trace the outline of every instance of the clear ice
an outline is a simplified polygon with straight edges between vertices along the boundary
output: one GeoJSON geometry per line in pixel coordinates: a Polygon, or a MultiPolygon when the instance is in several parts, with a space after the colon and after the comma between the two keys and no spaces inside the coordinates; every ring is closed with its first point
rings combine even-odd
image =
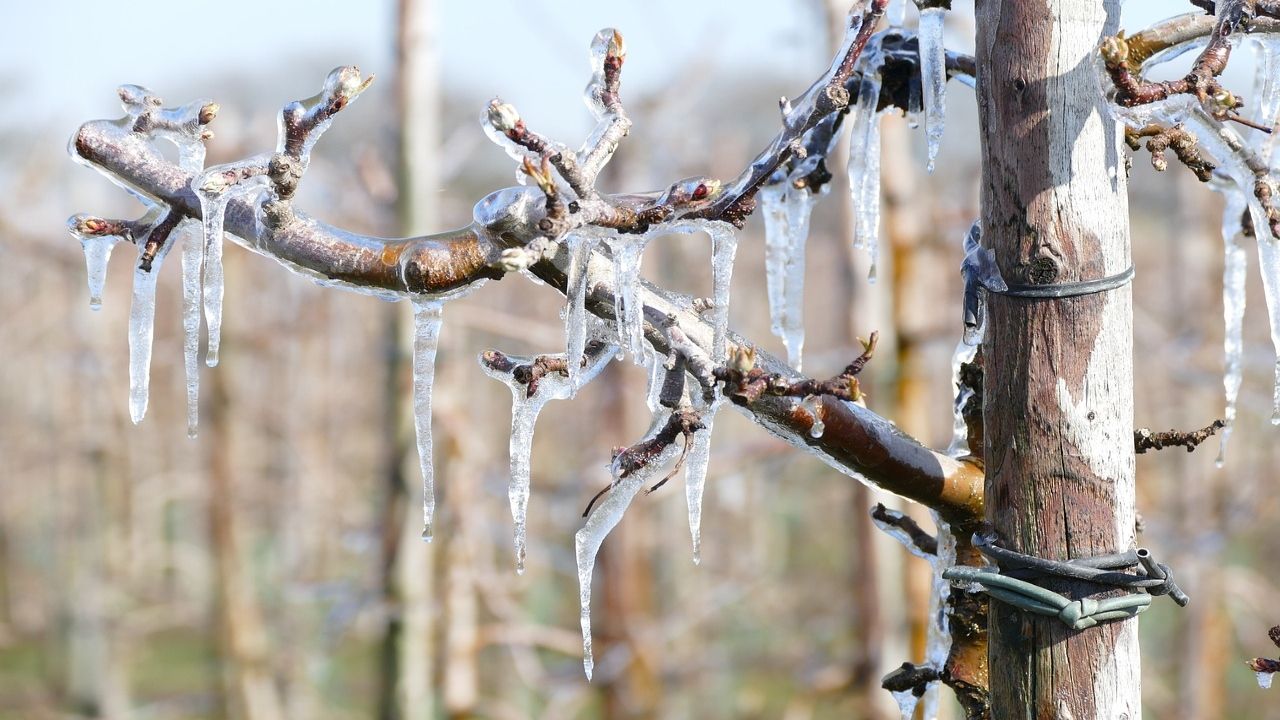
{"type": "Polygon", "coordinates": [[[1223,380],[1225,400],[1224,421],[1225,425],[1220,435],[1219,450],[1215,463],[1221,468],[1224,464],[1229,440],[1236,419],[1238,394],[1242,383],[1243,331],[1243,321],[1246,302],[1245,288],[1247,267],[1247,255],[1238,241],[1245,204],[1239,192],[1227,192],[1222,222],[1222,235],[1224,247],[1223,294],[1223,311],[1225,327],[1224,340],[1224,371],[1223,380]]]}
{"type": "Polygon", "coordinates": [[[613,235],[607,239],[612,254],[615,276],[615,312],[622,344],[637,364],[644,365],[647,357],[644,342],[643,304],[641,299],[639,274],[643,251],[651,234],[642,236],[628,235],[613,235]]]}
{"type": "Polygon", "coordinates": [[[183,341],[187,407],[187,433],[190,438],[196,437],[199,413],[199,364],[198,359],[200,340],[201,302],[201,268],[204,252],[204,240],[199,222],[189,219],[183,219],[175,230],[174,242],[181,242],[182,248],[183,325],[184,333],[183,341]]]}
{"type": "Polygon", "coordinates": [[[963,343],[974,346],[981,343],[985,327],[986,292],[990,290],[999,292],[1008,289],[996,262],[994,250],[981,247],[981,221],[975,221],[962,241],[964,256],[961,269],[964,291],[963,343]]]}
{"type": "Polygon", "coordinates": [[[946,9],[935,6],[923,9],[920,13],[918,32],[920,67],[924,103],[927,144],[927,170],[932,174],[944,129],[946,86],[945,50],[943,35],[946,9]]]}
{"type": "Polygon", "coordinates": [[[819,197],[804,188],[797,188],[789,180],[761,187],[758,197],[765,222],[767,291],[770,308],[772,333],[782,339],[787,351],[788,363],[797,370],[801,370],[804,339],[803,311],[805,268],[805,247],[809,231],[810,214],[819,197]]]}
{"type": "MultiPolygon", "coordinates": [[[[565,318],[566,352],[568,358],[582,358],[586,346],[587,320],[585,301],[588,293],[587,282],[587,268],[593,252],[605,236],[594,232],[594,228],[582,228],[571,232],[564,238],[570,257],[570,263],[567,274],[565,318]]],[[[570,397],[575,395],[582,382],[580,363],[569,363],[569,380],[570,397]]]]}
{"type": "Polygon", "coordinates": [[[693,433],[692,444],[685,462],[685,479],[688,520],[692,543],[692,559],[695,564],[700,564],[702,503],[710,457],[710,446],[715,416],[725,400],[718,396],[701,414],[700,419],[704,428],[693,433]]]}
{"type": "MultiPolygon", "coordinates": [[[[526,558],[526,522],[531,480],[531,453],[535,427],[539,413],[548,401],[571,398],[574,390],[569,378],[558,373],[550,373],[539,379],[534,394],[529,394],[527,385],[518,382],[511,373],[497,370],[485,363],[482,356],[480,365],[486,374],[506,384],[512,392],[512,423],[509,444],[510,477],[508,497],[513,519],[517,574],[524,574],[526,558]]],[[[615,348],[607,348],[595,355],[591,364],[579,373],[579,383],[585,384],[595,377],[613,358],[615,348]]],[[[531,364],[536,358],[511,356],[516,365],[531,364]]],[[[550,356],[567,359],[565,355],[550,356]]],[[[566,363],[572,369],[573,363],[566,363]]]]}
{"type": "MultiPolygon", "coordinates": [[[[619,522],[636,494],[648,481],[657,477],[680,450],[678,443],[672,443],[647,465],[625,476],[621,476],[617,461],[611,467],[613,485],[594,505],[583,526],[575,535],[575,549],[578,577],[580,586],[581,620],[584,654],[584,669],[587,679],[591,680],[594,664],[592,650],[591,617],[590,613],[592,576],[598,552],[605,538],[619,522]]],[[[651,437],[664,425],[666,413],[657,413],[647,438],[651,437]]]]}
{"type": "Polygon", "coordinates": [[[432,392],[439,335],[441,329],[443,301],[424,297],[411,299],[414,322],[413,373],[413,406],[416,440],[423,482],[423,506],[424,526],[421,539],[429,542],[432,538],[435,502],[434,493],[433,450],[431,423],[432,392]]]}
{"type": "Polygon", "coordinates": [[[871,267],[868,278],[874,283],[878,256],[880,209],[880,124],[877,109],[881,86],[880,67],[880,51],[874,43],[869,43],[859,63],[859,68],[863,74],[856,105],[849,110],[849,150],[847,170],[854,216],[854,247],[869,253],[871,267]]]}
{"type": "Polygon", "coordinates": [[[1264,672],[1259,671],[1255,673],[1256,679],[1258,686],[1262,689],[1270,689],[1274,677],[1274,673],[1264,672]]]}
{"type": "MultiPolygon", "coordinates": [[[[154,326],[156,291],[159,270],[175,239],[170,237],[158,250],[152,261],[150,271],[143,270],[140,266],[135,268],[128,334],[130,356],[129,361],[130,371],[129,408],[132,422],[136,424],[142,421],[147,409],[149,394],[149,376],[154,336],[154,326]]],[[[145,248],[147,236],[142,236],[138,241],[140,257],[145,248]]]]}
{"type": "Polygon", "coordinates": [[[220,334],[224,291],[223,250],[223,230],[226,210],[229,203],[237,197],[247,197],[267,191],[269,180],[265,174],[270,155],[260,155],[243,161],[210,167],[193,181],[193,189],[201,204],[204,239],[203,299],[208,338],[205,361],[210,368],[217,365],[220,346],[220,334]]]}
{"type": "Polygon", "coordinates": [[[124,239],[117,236],[101,236],[75,233],[81,242],[86,261],[87,279],[90,308],[95,311],[100,310],[103,302],[102,298],[109,258],[114,246],[124,239]]]}

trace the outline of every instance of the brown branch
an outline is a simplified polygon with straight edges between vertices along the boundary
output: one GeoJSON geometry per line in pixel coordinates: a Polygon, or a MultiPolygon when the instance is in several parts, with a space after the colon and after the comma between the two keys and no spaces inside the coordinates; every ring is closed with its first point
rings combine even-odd
{"type": "Polygon", "coordinates": [[[1218,419],[1203,428],[1193,431],[1185,431],[1171,430],[1160,432],[1153,432],[1147,428],[1137,428],[1134,432],[1135,453],[1142,454],[1150,450],[1158,450],[1173,446],[1184,446],[1188,452],[1192,452],[1199,445],[1225,426],[1224,420],[1218,419]]]}
{"type": "MultiPolygon", "coordinates": [[[[539,229],[546,198],[537,188],[507,188],[491,194],[475,206],[476,222],[466,228],[424,237],[388,240],[341,231],[292,211],[274,223],[257,222],[255,205],[235,197],[227,208],[226,229],[250,249],[276,259],[289,268],[360,289],[390,293],[445,293],[503,274],[498,263],[504,249],[526,246],[544,233],[539,229]]],[[[757,397],[735,395],[731,400],[762,427],[804,446],[833,467],[934,508],[961,533],[967,533],[982,515],[982,465],[929,450],[876,414],[830,395],[821,396],[814,406],[817,418],[789,398],[765,393],[757,397]],[[816,418],[825,423],[826,431],[816,439],[808,433],[816,418]]],[[[847,105],[846,80],[884,6],[884,0],[873,0],[846,55],[810,89],[819,94],[804,118],[790,118],[774,142],[739,178],[736,195],[714,194],[714,180],[674,184],[668,201],[691,203],[679,209],[689,217],[733,217],[723,211],[734,207],[740,222],[757,187],[793,150],[793,142],[822,118],[847,105]],[[699,209],[718,205],[719,211],[699,216],[699,209]]],[[[80,127],[72,143],[78,156],[185,217],[201,218],[201,208],[191,188],[192,174],[165,160],[146,137],[110,121],[92,121],[80,127]]],[[[641,303],[664,316],[673,316],[689,344],[705,351],[712,346],[713,329],[692,307],[693,300],[641,283],[641,303]]],[[[587,276],[602,280],[588,283],[587,309],[600,317],[614,318],[611,263],[597,252],[588,258],[587,276]]],[[[570,255],[563,243],[551,242],[529,271],[563,293],[570,255]]],[[[621,115],[601,121],[609,137],[590,158],[597,164],[605,161],[630,123],[621,115]]],[[[753,363],[785,384],[804,380],[782,362],[764,353],[756,353],[753,363]]],[[[609,205],[633,211],[654,205],[654,194],[608,197],[609,205]]],[[[660,353],[670,352],[672,342],[662,328],[646,322],[646,340],[660,353]]],[[[753,345],[732,333],[729,341],[740,355],[753,345]]],[[[280,167],[279,177],[287,181],[294,168],[280,167]]]]}
{"type": "MultiPolygon", "coordinates": [[[[421,237],[389,240],[353,234],[310,219],[299,211],[295,221],[279,228],[264,227],[255,221],[255,208],[244,199],[231,200],[226,214],[226,231],[241,239],[246,247],[308,274],[374,290],[416,293],[441,293],[455,290],[485,278],[501,277],[501,273],[489,265],[501,251],[477,226],[421,237]]],[[[137,189],[182,216],[201,219],[201,206],[191,188],[193,176],[166,159],[146,138],[110,121],[101,120],[82,124],[74,138],[74,147],[79,157],[137,189]]]]}
{"type": "MultiPolygon", "coordinates": [[[[1254,672],[1265,673],[1276,673],[1280,672],[1280,659],[1275,659],[1260,657],[1256,657],[1246,661],[1246,663],[1254,672]]],[[[1268,636],[1277,647],[1280,647],[1280,626],[1273,626],[1269,631],[1268,636]]]]}

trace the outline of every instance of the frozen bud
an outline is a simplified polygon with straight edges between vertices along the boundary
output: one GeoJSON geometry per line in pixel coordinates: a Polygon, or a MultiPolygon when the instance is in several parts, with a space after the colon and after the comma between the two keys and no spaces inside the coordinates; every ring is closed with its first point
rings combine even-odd
{"type": "Polygon", "coordinates": [[[158,107],[162,104],[162,100],[148,89],[142,86],[129,84],[118,87],[117,92],[124,108],[128,112],[140,112],[152,108],[158,107]]]}
{"type": "Polygon", "coordinates": [[[751,371],[755,366],[755,348],[751,346],[739,345],[731,345],[729,349],[729,354],[728,363],[731,368],[739,372],[746,373],[751,371]]]}
{"type": "Polygon", "coordinates": [[[1100,49],[1103,59],[1109,64],[1117,65],[1126,63],[1129,56],[1129,51],[1128,44],[1122,36],[1112,36],[1104,39],[1100,49]]]}
{"type": "Polygon", "coordinates": [[[366,79],[362,79],[359,69],[354,66],[343,66],[333,69],[326,78],[323,88],[324,94],[349,101],[365,90],[374,79],[372,75],[366,79]]]}
{"type": "Polygon", "coordinates": [[[506,133],[516,128],[522,120],[514,106],[503,102],[495,97],[488,105],[487,117],[490,124],[499,132],[506,133]]]}
{"type": "Polygon", "coordinates": [[[205,193],[220,193],[226,190],[226,188],[233,184],[234,174],[229,172],[215,172],[203,178],[200,182],[198,190],[205,193]]]}
{"type": "Polygon", "coordinates": [[[532,254],[524,248],[510,248],[503,251],[498,262],[498,267],[505,272],[509,273],[516,272],[526,269],[532,264],[533,260],[532,254]]]}
{"type": "Polygon", "coordinates": [[[198,124],[203,125],[207,125],[215,119],[221,107],[216,103],[210,102],[200,108],[197,118],[198,124]]]}
{"type": "Polygon", "coordinates": [[[621,59],[625,59],[626,49],[624,38],[620,32],[614,29],[612,33],[612,37],[607,47],[608,56],[621,59]]]}

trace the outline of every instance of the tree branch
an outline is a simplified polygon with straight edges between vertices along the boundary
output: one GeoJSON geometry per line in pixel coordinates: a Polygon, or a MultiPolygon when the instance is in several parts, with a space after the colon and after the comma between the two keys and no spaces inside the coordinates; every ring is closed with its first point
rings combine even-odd
{"type": "MultiPolygon", "coordinates": [[[[444,295],[504,274],[503,251],[537,244],[538,253],[526,253],[530,272],[563,293],[566,288],[571,251],[560,239],[568,230],[588,224],[616,227],[610,220],[633,214],[637,221],[626,230],[640,230],[650,221],[668,217],[715,218],[741,222],[751,209],[755,192],[776,168],[795,154],[800,138],[824,118],[848,106],[848,93],[844,86],[887,0],[872,0],[865,11],[851,20],[855,29],[841,54],[784,121],[784,128],[729,189],[717,195],[718,183],[702,179],[675,183],[665,194],[598,196],[588,186],[628,127],[617,96],[617,66],[610,70],[609,59],[623,54],[620,37],[608,38],[601,85],[603,149],[586,148],[585,177],[578,184],[585,195],[565,218],[550,218],[550,178],[535,177],[541,187],[510,187],[491,194],[476,205],[473,224],[457,230],[415,238],[381,239],[346,232],[291,210],[261,220],[255,203],[235,197],[228,204],[225,228],[238,243],[309,277],[358,291],[394,297],[416,294],[444,295]],[[672,211],[645,215],[655,207],[672,211]]],[[[925,447],[885,419],[827,387],[815,387],[825,393],[803,407],[786,395],[732,396],[733,404],[764,428],[843,472],[934,508],[963,535],[982,517],[983,470],[979,460],[953,458],[925,447]],[[819,438],[810,433],[816,421],[826,425],[819,438]]],[[[193,174],[165,160],[147,137],[113,121],[88,122],[77,131],[72,147],[79,157],[123,185],[167,206],[176,217],[201,218],[201,207],[192,188],[193,174]]],[[[663,322],[645,324],[645,338],[659,353],[670,354],[674,342],[688,356],[709,356],[715,330],[699,315],[693,299],[640,282],[639,298],[646,316],[656,312],[663,322]]],[[[294,114],[293,134],[306,139],[290,153],[276,154],[267,170],[284,203],[301,174],[297,158],[304,158],[315,128],[340,108],[304,100],[302,114],[294,114]],[[274,161],[292,157],[294,164],[274,161]]],[[[614,263],[595,251],[585,261],[587,310],[606,319],[616,319],[614,263]]],[[[728,340],[738,353],[753,351],[755,367],[787,384],[813,382],[732,332],[728,340]]],[[[686,360],[682,365],[705,386],[712,375],[707,363],[686,360]]]]}

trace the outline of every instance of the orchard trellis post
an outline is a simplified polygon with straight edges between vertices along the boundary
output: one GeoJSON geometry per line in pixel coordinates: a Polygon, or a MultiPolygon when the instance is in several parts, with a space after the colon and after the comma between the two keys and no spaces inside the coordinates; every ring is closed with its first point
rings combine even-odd
{"type": "MultiPolygon", "coordinates": [[[[1098,279],[1124,271],[1130,263],[1126,183],[1118,130],[1099,92],[1095,68],[1098,43],[1118,30],[1120,3],[1114,0],[984,0],[977,4],[978,103],[982,138],[982,216],[985,241],[994,249],[1006,281],[1038,285],[1098,279]]],[[[984,418],[986,441],[986,516],[1003,539],[1022,552],[1060,560],[1126,550],[1134,543],[1133,350],[1130,288],[1069,298],[1029,299],[991,295],[989,324],[984,349],[984,418]]],[[[1077,632],[1050,618],[1040,618],[994,602],[990,614],[991,701],[994,718],[1140,718],[1140,674],[1136,618],[1077,632]]]]}
{"type": "Polygon", "coordinates": [[[733,179],[693,178],[672,182],[664,192],[613,195],[596,187],[596,179],[630,129],[620,84],[627,49],[620,33],[606,28],[594,40],[588,102],[598,124],[580,151],[540,134],[511,105],[495,99],[483,110],[483,129],[519,163],[528,184],[494,192],[478,203],[469,227],[394,241],[351,234],[310,218],[292,204],[317,139],[371,81],[351,66],[334,70],[317,96],[284,106],[277,151],[206,169],[203,144],[218,108],[207,100],[172,109],[139,85],[120,88],[126,119],[84,123],[71,142],[72,155],[138,195],[149,209],[138,221],[75,215],[69,223],[89,262],[91,304],[99,303],[106,256],[121,239],[139,246],[130,332],[130,411],[136,422],[146,413],[155,274],[174,244],[182,243],[190,431],[194,432],[201,304],[214,365],[221,292],[222,235],[323,283],[413,303],[415,320],[415,411],[424,480],[424,539],[431,538],[430,385],[444,302],[489,280],[524,272],[566,295],[566,352],[521,358],[490,350],[480,357],[487,373],[513,389],[511,502],[518,568],[524,559],[524,507],[530,499],[528,453],[537,412],[549,400],[570,398],[619,353],[650,369],[651,431],[613,456],[611,484],[591,500],[576,538],[586,673],[591,674],[590,589],[595,552],[641,488],[668,482],[667,465],[685,465],[695,560],[702,485],[715,412],[726,404],[839,471],[926,505],[935,513],[940,533],[931,537],[906,517],[877,506],[872,520],[933,566],[943,611],[925,664],[905,664],[882,681],[908,711],[940,681],[952,687],[970,718],[1130,718],[1142,715],[1136,615],[1158,594],[1186,603],[1168,571],[1135,543],[1134,452],[1173,444],[1193,448],[1223,423],[1194,432],[1134,433],[1130,240],[1122,136],[1135,151],[1145,142],[1157,169],[1165,169],[1168,151],[1227,196],[1227,429],[1238,390],[1242,277],[1237,239],[1246,232],[1257,238],[1276,345],[1280,346],[1280,215],[1271,168],[1275,142],[1241,132],[1266,132],[1280,115],[1280,48],[1262,42],[1265,64],[1252,113],[1217,81],[1240,34],[1277,35],[1280,3],[1273,0],[1192,0],[1209,15],[1188,14],[1127,36],[1119,34],[1119,0],[978,0],[976,58],[945,51],[940,41],[945,0],[924,0],[918,37],[897,19],[878,33],[888,0],[866,0],[851,13],[842,48],[805,94],[782,101],[778,135],[733,179]],[[879,197],[878,112],[892,107],[924,114],[931,162],[942,130],[942,88],[949,77],[976,79],[982,146],[981,221],[966,238],[964,340],[985,345],[979,362],[957,365],[962,392],[953,452],[928,449],[864,406],[857,375],[874,356],[875,334],[843,371],[826,380],[801,376],[803,255],[811,207],[830,187],[833,140],[847,124],[855,144],[848,163],[858,247],[876,250],[879,197]],[[728,288],[739,229],[758,205],[765,218],[771,316],[789,354],[785,363],[727,328],[728,288]],[[640,281],[639,254],[657,236],[701,234],[712,240],[714,298],[690,298],[640,281]],[[1182,50],[1205,45],[1189,74],[1179,81],[1147,82],[1142,73],[1182,50]],[[181,161],[170,163],[154,144],[158,139],[177,143],[181,161]],[[1049,566],[1048,577],[1028,586],[1018,575],[1049,566]],[[976,579],[985,589],[942,581],[976,579]]]}

